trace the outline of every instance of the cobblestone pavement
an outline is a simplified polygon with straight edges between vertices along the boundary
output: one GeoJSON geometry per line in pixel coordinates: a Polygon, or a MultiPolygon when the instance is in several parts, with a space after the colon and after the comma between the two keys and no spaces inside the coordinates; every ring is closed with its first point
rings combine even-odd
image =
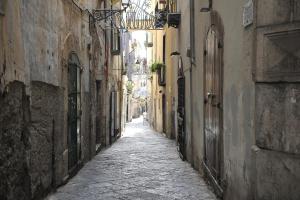
{"type": "Polygon", "coordinates": [[[124,136],[120,139],[111,147],[99,153],[91,162],[87,163],[79,173],[64,186],[58,189],[56,193],[46,198],[48,200],[109,200],[113,199],[132,200],[199,200],[215,200],[216,198],[199,175],[187,162],[183,162],[179,157],[176,148],[175,142],[164,137],[160,134],[153,131],[147,126],[143,125],[142,119],[140,118],[128,124],[124,136]]]}

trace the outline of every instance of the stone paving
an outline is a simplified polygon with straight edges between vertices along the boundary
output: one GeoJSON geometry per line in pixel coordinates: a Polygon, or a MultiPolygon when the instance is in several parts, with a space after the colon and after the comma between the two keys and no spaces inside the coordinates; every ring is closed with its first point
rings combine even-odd
{"type": "Polygon", "coordinates": [[[175,142],[151,130],[148,126],[144,125],[141,117],[129,124],[128,123],[124,136],[117,141],[113,146],[99,153],[91,162],[87,163],[79,173],[64,186],[58,189],[56,193],[47,197],[46,200],[110,200],[114,199],[119,200],[202,200],[216,200],[215,196],[209,189],[204,181],[194,169],[187,162],[183,162],[179,157],[176,148],[175,142]]]}

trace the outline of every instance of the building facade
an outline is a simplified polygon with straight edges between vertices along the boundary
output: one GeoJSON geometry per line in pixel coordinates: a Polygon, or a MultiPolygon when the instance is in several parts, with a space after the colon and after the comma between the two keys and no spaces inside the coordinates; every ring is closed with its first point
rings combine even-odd
{"type": "Polygon", "coordinates": [[[92,9],[101,9],[115,7],[119,8],[121,3],[111,5],[110,1],[99,0],[87,1],[83,0],[35,1],[5,1],[0,1],[0,124],[0,199],[38,199],[53,189],[66,182],[81,166],[92,158],[101,148],[111,144],[120,136],[121,126],[122,86],[122,70],[114,70],[123,68],[122,57],[116,44],[121,37],[112,38],[112,31],[104,28],[93,18],[92,9]]]}
{"type": "Polygon", "coordinates": [[[299,70],[299,55],[298,45],[300,37],[298,33],[299,27],[299,1],[291,1],[285,2],[278,0],[266,1],[262,0],[232,1],[206,0],[194,1],[171,0],[167,1],[157,1],[157,9],[165,13],[162,18],[166,22],[161,33],[163,38],[158,45],[162,45],[164,62],[166,66],[166,85],[160,91],[165,95],[166,101],[167,116],[163,117],[167,124],[166,132],[168,136],[175,134],[181,156],[192,164],[201,174],[206,176],[213,186],[217,194],[224,199],[236,200],[245,199],[298,199],[300,195],[300,190],[298,185],[300,164],[299,153],[299,79],[297,74],[299,70]],[[171,127],[175,128],[174,134],[171,127]]]}

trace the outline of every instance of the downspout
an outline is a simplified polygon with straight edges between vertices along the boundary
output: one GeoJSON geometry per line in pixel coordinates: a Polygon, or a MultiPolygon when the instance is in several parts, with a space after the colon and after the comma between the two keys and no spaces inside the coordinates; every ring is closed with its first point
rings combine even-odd
{"type": "Polygon", "coordinates": [[[194,132],[193,127],[193,94],[193,67],[195,63],[195,28],[194,9],[194,4],[195,4],[194,0],[190,0],[190,122],[191,128],[190,126],[191,134],[191,161],[192,165],[194,165],[193,160],[194,151],[193,136],[194,132]]]}

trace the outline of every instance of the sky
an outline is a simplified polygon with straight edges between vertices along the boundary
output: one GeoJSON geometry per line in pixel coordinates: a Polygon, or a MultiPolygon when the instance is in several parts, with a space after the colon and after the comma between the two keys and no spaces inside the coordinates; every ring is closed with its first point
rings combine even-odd
{"type": "Polygon", "coordinates": [[[133,32],[132,33],[132,38],[133,40],[136,39],[140,51],[138,53],[141,58],[146,58],[147,54],[146,47],[145,49],[144,43],[146,40],[146,36],[147,32],[145,31],[135,31],[133,32]]]}

